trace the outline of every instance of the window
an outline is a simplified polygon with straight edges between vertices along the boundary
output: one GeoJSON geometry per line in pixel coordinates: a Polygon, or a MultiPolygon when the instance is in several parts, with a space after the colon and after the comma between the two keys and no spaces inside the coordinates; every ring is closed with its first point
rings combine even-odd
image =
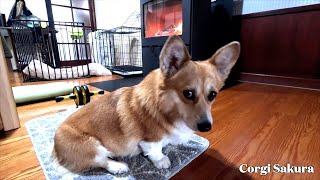
{"type": "Polygon", "coordinates": [[[95,15],[94,0],[46,0],[46,4],[48,15],[48,20],[55,23],[50,23],[55,30],[55,32],[51,34],[53,42],[54,49],[54,53],[56,64],[63,67],[68,67],[78,65],[82,65],[91,62],[90,55],[90,48],[86,38],[91,31],[96,29],[95,15]],[[82,25],[83,22],[84,28],[82,25]]]}
{"type": "Polygon", "coordinates": [[[93,29],[97,28],[96,27],[95,22],[95,18],[94,1],[92,0],[51,0],[52,17],[53,17],[52,21],[73,22],[79,22],[84,23],[85,27],[90,27],[93,29]]]}

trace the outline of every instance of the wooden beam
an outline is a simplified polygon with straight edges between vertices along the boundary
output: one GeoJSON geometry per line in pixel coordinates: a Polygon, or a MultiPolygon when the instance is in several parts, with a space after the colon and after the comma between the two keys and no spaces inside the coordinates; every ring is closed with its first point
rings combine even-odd
{"type": "Polygon", "coordinates": [[[97,29],[96,20],[96,14],[95,5],[95,1],[93,0],[89,0],[89,8],[90,14],[89,12],[90,16],[90,20],[91,26],[92,31],[95,31],[97,29]]]}
{"type": "Polygon", "coordinates": [[[1,115],[0,113],[0,130],[4,129],[3,128],[2,120],[1,115]]]}
{"type": "Polygon", "coordinates": [[[0,41],[0,113],[4,130],[6,131],[18,128],[20,127],[20,123],[18,117],[16,106],[14,99],[12,90],[8,75],[8,69],[6,64],[6,60],[3,48],[1,38],[0,41]]]}

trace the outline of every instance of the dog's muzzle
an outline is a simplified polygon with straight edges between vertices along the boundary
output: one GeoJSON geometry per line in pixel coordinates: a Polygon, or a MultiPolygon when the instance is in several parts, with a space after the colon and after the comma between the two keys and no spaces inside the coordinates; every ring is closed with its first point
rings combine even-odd
{"type": "Polygon", "coordinates": [[[201,132],[206,132],[211,130],[212,122],[213,121],[211,115],[209,118],[207,115],[203,115],[202,117],[201,115],[200,121],[197,125],[198,130],[201,132]]]}

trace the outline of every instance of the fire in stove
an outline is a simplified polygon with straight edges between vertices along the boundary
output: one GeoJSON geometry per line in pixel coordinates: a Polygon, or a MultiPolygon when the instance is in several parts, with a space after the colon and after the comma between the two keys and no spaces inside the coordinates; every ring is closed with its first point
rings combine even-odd
{"type": "Polygon", "coordinates": [[[183,34],[182,33],[182,22],[181,22],[177,25],[175,25],[173,24],[166,28],[158,31],[155,35],[156,37],[163,36],[179,35],[183,34]]]}
{"type": "Polygon", "coordinates": [[[145,36],[146,38],[153,37],[165,36],[178,35],[182,35],[183,28],[182,27],[183,24],[182,19],[182,0],[154,0],[144,5],[144,18],[145,32],[145,36]]]}

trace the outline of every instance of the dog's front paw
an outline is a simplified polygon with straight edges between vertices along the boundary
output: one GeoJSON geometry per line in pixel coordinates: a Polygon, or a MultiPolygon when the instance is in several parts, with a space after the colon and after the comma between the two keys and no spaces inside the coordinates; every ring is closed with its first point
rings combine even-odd
{"type": "Polygon", "coordinates": [[[107,170],[111,173],[114,174],[119,174],[124,173],[129,171],[128,165],[126,163],[120,162],[112,162],[111,164],[110,162],[107,170]]]}
{"type": "Polygon", "coordinates": [[[161,169],[165,168],[169,168],[171,164],[170,160],[167,156],[163,156],[163,158],[157,161],[154,161],[153,164],[154,164],[156,168],[161,169]]]}

